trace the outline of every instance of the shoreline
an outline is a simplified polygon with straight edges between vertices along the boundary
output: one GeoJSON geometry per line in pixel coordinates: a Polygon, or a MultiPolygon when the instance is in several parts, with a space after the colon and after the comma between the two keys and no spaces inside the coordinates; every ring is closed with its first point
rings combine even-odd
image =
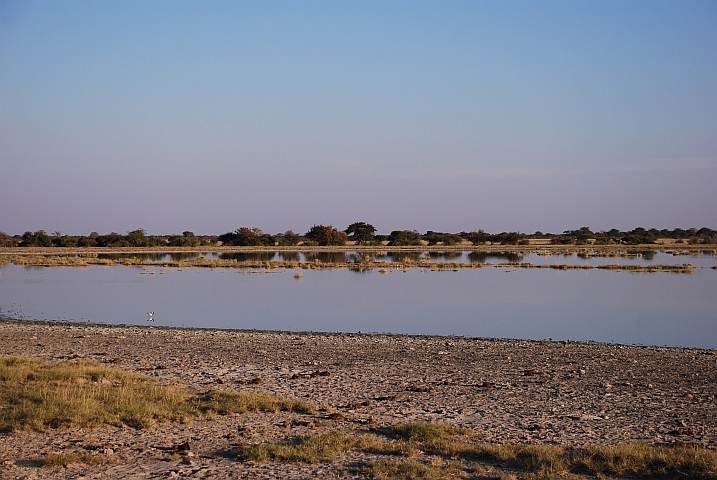
{"type": "MultiPolygon", "coordinates": [[[[357,460],[348,455],[327,466],[286,464],[252,465],[239,463],[228,454],[237,446],[340,430],[360,433],[408,422],[439,422],[473,430],[482,441],[498,443],[518,442],[576,447],[593,444],[613,445],[634,441],[655,445],[692,444],[715,450],[717,446],[717,356],[714,350],[679,347],[636,346],[570,341],[540,341],[414,335],[256,331],[2,320],[0,356],[19,356],[50,361],[92,360],[149,376],[164,384],[178,384],[198,390],[231,388],[240,391],[270,393],[311,401],[323,410],[313,416],[288,413],[244,415],[197,420],[189,424],[160,424],[145,430],[101,428],[79,435],[113,443],[123,463],[115,467],[80,467],[62,470],[35,468],[38,478],[75,478],[79,470],[108,473],[121,479],[146,470],[163,476],[178,465],[168,460],[172,445],[190,441],[203,466],[214,478],[260,475],[263,467],[277,469],[273,476],[299,478],[314,475],[322,477],[357,460]]],[[[78,431],[52,431],[48,433],[26,432],[3,434],[0,461],[14,456],[40,458],[63,444],[70,450],[78,431]]]]}
{"type": "Polygon", "coordinates": [[[331,331],[252,329],[212,327],[200,327],[146,324],[114,324],[99,322],[88,323],[76,321],[46,320],[36,320],[4,316],[0,313],[0,323],[37,324],[52,327],[61,327],[65,326],[76,327],[99,327],[129,329],[165,330],[214,332],[224,332],[242,334],[296,335],[337,336],[364,337],[376,337],[420,339],[432,339],[449,341],[459,339],[470,341],[503,342],[519,343],[524,342],[543,344],[572,344],[590,346],[600,346],[624,348],[667,349],[683,350],[699,352],[714,352],[717,356],[717,348],[710,348],[687,346],[671,345],[631,344],[612,342],[604,342],[593,340],[564,339],[560,340],[499,337],[487,337],[456,335],[420,334],[384,332],[353,332],[331,331]]]}

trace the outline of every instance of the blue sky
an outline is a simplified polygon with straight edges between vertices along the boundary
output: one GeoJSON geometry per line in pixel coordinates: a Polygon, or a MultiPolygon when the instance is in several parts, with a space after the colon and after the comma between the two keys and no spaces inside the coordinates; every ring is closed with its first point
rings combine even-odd
{"type": "Polygon", "coordinates": [[[344,228],[355,220],[373,223],[382,234],[392,229],[557,232],[587,225],[595,229],[649,227],[666,228],[717,227],[717,6],[715,1],[486,1],[209,2],[167,1],[0,1],[0,230],[13,234],[39,229],[74,234],[145,229],[153,235],[189,231],[220,234],[244,226],[257,226],[273,234],[290,229],[304,233],[316,222],[344,228]]]}

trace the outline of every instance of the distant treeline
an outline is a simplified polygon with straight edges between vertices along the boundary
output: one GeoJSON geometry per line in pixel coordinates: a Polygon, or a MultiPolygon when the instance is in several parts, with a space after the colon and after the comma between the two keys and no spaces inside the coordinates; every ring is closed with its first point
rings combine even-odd
{"type": "Polygon", "coordinates": [[[516,232],[488,233],[482,230],[456,233],[447,233],[431,231],[422,234],[414,230],[394,230],[388,235],[378,235],[373,225],[363,222],[357,222],[350,225],[344,230],[339,230],[330,225],[315,225],[304,234],[289,231],[272,235],[264,232],[258,228],[243,227],[221,235],[196,235],[190,231],[169,235],[148,235],[144,229],[133,230],[124,235],[114,232],[104,235],[94,232],[87,236],[64,235],[60,232],[47,233],[43,230],[12,236],[0,231],[0,246],[7,247],[176,247],[229,246],[340,246],[348,243],[367,246],[376,245],[399,246],[441,245],[448,246],[469,243],[473,245],[526,245],[538,243],[549,243],[555,245],[623,245],[654,244],[659,239],[672,239],[675,243],[698,244],[717,244],[717,231],[708,228],[663,230],[638,228],[625,232],[616,229],[594,232],[588,227],[566,231],[560,234],[543,233],[539,231],[532,234],[516,232]]]}

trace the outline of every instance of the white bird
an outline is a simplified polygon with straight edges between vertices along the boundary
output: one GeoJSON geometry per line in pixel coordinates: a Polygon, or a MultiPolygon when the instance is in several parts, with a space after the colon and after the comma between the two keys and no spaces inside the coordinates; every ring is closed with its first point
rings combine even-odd
{"type": "Polygon", "coordinates": [[[153,317],[154,313],[155,312],[148,312],[149,317],[147,321],[154,321],[153,317]]]}

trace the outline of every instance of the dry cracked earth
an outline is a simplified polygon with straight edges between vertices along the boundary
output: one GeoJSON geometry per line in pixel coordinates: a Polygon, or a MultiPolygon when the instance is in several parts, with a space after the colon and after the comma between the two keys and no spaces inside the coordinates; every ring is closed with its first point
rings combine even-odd
{"type": "Polygon", "coordinates": [[[239,462],[232,453],[240,445],[279,441],[336,430],[351,432],[380,432],[387,426],[416,421],[441,422],[472,429],[480,440],[499,443],[520,442],[574,446],[641,441],[657,446],[681,441],[717,449],[717,355],[711,350],[588,343],[366,334],[338,334],[163,328],[10,321],[0,321],[0,355],[29,357],[53,362],[72,359],[91,359],[152,377],[163,383],[179,384],[199,390],[230,388],[240,391],[267,392],[308,400],[321,408],[314,416],[296,413],[258,413],[198,419],[188,424],[164,423],[144,429],[105,427],[89,430],[76,429],[0,433],[0,478],[54,479],[135,478],[322,478],[331,477],[362,478],[356,469],[376,457],[363,452],[339,456],[333,464],[308,465],[281,463],[252,464],[239,462]],[[42,467],[44,457],[55,452],[97,452],[115,457],[120,463],[107,466],[42,467]]]}

